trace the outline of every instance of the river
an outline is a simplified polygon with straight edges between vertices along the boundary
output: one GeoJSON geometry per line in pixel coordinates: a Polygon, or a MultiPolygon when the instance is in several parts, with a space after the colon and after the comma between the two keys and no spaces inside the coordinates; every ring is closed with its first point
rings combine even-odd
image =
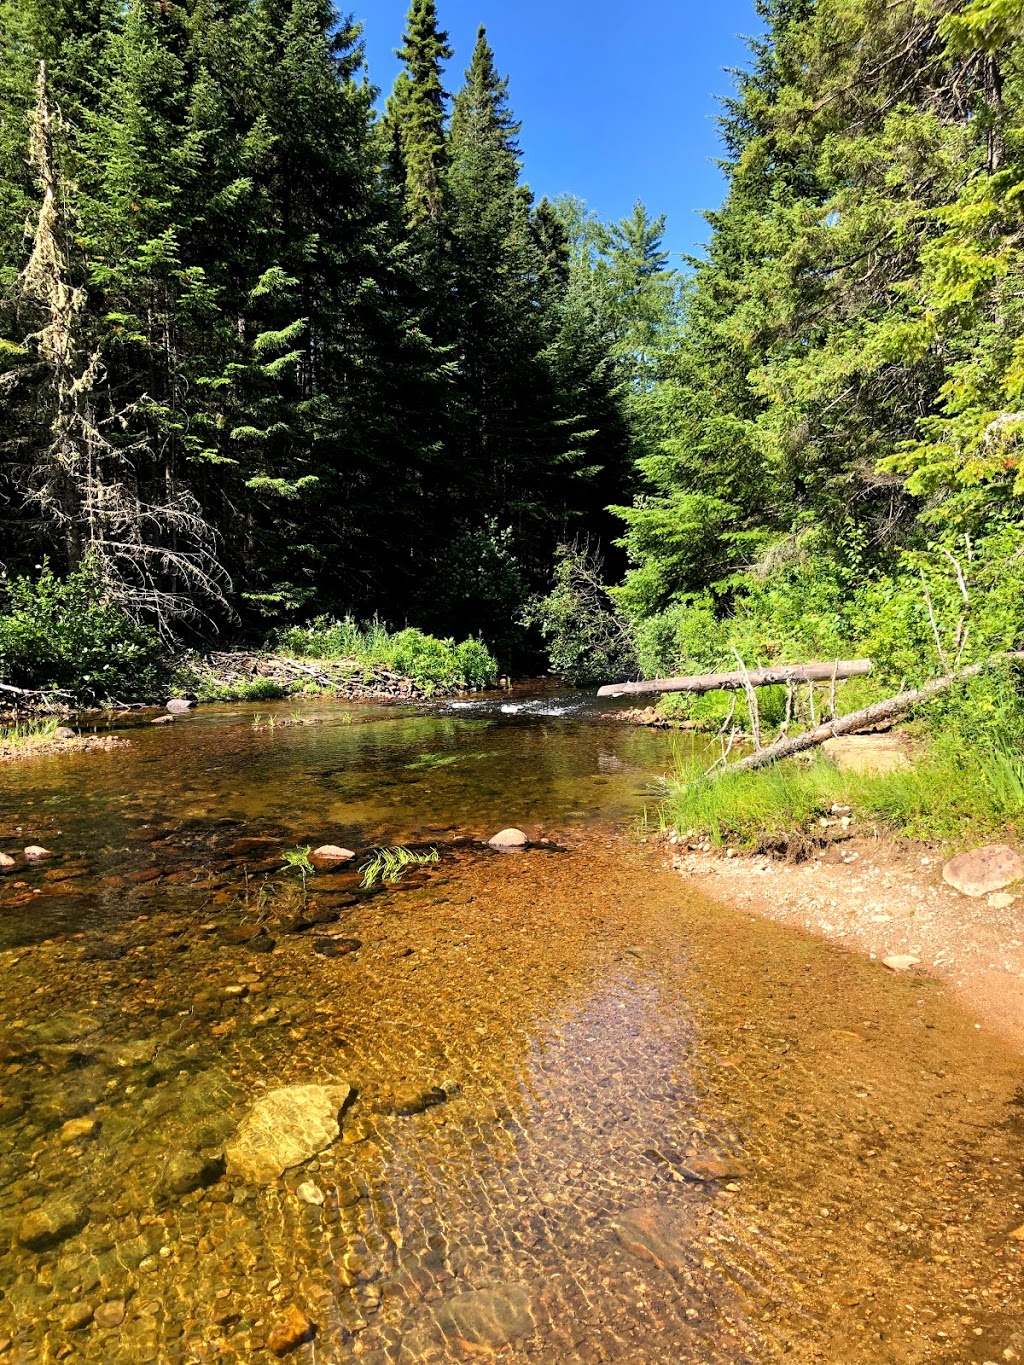
{"type": "Polygon", "coordinates": [[[894,977],[872,962],[699,897],[665,868],[660,845],[638,838],[636,823],[672,762],[672,737],[605,720],[585,698],[555,693],[387,709],[318,702],[209,708],[169,726],[134,725],[122,750],[26,760],[0,770],[0,849],[44,845],[53,855],[0,878],[0,1362],[259,1362],[299,1323],[295,1362],[680,1362],[1000,1362],[1024,1359],[1022,1316],[1024,1069],[1020,1056],[987,1035],[932,982],[894,977]],[[225,1173],[220,1152],[258,1099],[278,1087],[343,1083],[354,1088],[337,1141],[268,1184],[225,1173]],[[281,861],[288,850],[322,844],[436,847],[440,860],[368,893],[349,869],[304,875],[281,861]],[[530,849],[498,854],[482,841],[509,824],[527,830],[530,849]]]}

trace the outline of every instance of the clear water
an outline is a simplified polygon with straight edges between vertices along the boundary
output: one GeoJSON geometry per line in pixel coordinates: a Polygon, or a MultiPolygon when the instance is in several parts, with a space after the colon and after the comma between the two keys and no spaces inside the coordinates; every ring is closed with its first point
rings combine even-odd
{"type": "Polygon", "coordinates": [[[1017,1227],[1023,1224],[1021,1060],[981,1033],[931,983],[895,978],[873,964],[704,900],[687,888],[631,830],[672,760],[672,738],[602,719],[585,698],[548,694],[381,710],[322,703],[254,708],[214,708],[163,729],[139,723],[128,750],[25,761],[0,771],[0,849],[42,843],[54,857],[0,878],[0,1361],[193,1362],[272,1360],[265,1343],[291,1308],[304,1313],[316,1335],[287,1358],[303,1361],[835,1362],[978,1362],[1024,1359],[1017,1227]],[[267,1186],[220,1173],[219,1153],[254,1102],[274,1087],[337,1081],[356,1089],[337,1141],[267,1186]],[[326,841],[362,851],[377,843],[436,846],[441,861],[374,895],[360,892],[358,873],[282,871],[284,851],[326,841]],[[522,854],[494,854],[480,842],[505,825],[522,826],[536,843],[522,854]],[[25,1245],[41,1216],[65,1222],[51,1247],[25,1245]],[[189,1161],[208,1164],[197,1189],[177,1178],[189,1161]],[[362,946],[336,957],[340,938],[362,946]]]}

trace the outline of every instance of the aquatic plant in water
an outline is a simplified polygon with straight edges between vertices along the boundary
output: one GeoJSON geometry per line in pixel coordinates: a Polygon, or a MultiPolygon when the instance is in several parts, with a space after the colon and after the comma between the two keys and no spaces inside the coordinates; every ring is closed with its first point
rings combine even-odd
{"type": "Polygon", "coordinates": [[[440,862],[440,856],[436,848],[432,848],[428,851],[416,851],[403,846],[375,848],[367,862],[360,869],[363,874],[362,887],[367,890],[380,882],[396,883],[409,866],[430,864],[440,862]]]}
{"type": "Polygon", "coordinates": [[[307,877],[314,874],[315,869],[310,859],[312,845],[306,845],[284,852],[281,856],[286,869],[296,869],[301,875],[304,884],[307,877]]]}

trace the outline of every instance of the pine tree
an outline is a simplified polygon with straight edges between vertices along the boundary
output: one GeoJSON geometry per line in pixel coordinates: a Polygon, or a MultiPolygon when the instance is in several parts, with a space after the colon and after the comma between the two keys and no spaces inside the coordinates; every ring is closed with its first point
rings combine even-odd
{"type": "Polygon", "coordinates": [[[447,33],[439,29],[436,0],[412,0],[402,46],[397,53],[407,68],[399,77],[388,105],[387,118],[396,129],[405,181],[406,202],[409,224],[415,228],[440,228],[444,220],[444,173],[447,161],[445,124],[446,98],[443,81],[443,63],[452,56],[447,33]]]}

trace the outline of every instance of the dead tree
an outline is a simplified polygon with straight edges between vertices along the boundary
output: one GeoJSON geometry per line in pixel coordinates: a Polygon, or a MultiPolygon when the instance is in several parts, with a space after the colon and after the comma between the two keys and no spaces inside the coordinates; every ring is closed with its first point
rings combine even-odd
{"type": "Polygon", "coordinates": [[[86,321],[87,293],[76,277],[71,251],[74,216],[70,203],[74,188],[61,175],[59,145],[66,129],[50,100],[45,63],[40,62],[28,153],[41,196],[30,258],[21,277],[21,296],[41,314],[41,325],[25,342],[43,371],[49,437],[25,474],[25,495],[60,536],[70,567],[89,560],[105,594],[136,617],[151,620],[165,636],[173,636],[178,621],[203,615],[213,607],[230,614],[226,596],[231,584],[216,555],[216,538],[195,498],[188,491],[164,492],[150,499],[144,489],[162,485],[153,475],[158,462],[139,414],[146,397],[121,409],[112,403],[101,347],[90,342],[86,321]]]}

